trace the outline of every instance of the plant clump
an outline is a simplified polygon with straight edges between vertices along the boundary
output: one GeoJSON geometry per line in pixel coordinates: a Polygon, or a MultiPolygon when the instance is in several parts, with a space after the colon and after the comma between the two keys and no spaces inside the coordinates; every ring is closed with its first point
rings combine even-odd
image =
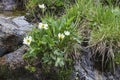
{"type": "MultiPolygon", "coordinates": [[[[28,52],[23,56],[29,63],[27,67],[26,68],[30,70],[32,70],[32,72],[36,71],[36,67],[35,62],[38,61],[38,62],[45,73],[48,73],[52,71],[57,73],[60,80],[68,80],[69,78],[68,74],[70,74],[71,73],[74,60],[73,59],[73,55],[77,53],[80,49],[81,44],[85,45],[84,43],[87,43],[87,45],[83,47],[85,47],[90,49],[92,53],[91,58],[94,61],[95,65],[98,65],[102,71],[114,68],[116,64],[120,64],[120,50],[119,52],[120,46],[120,8],[112,5],[104,5],[101,2],[97,3],[93,0],[77,0],[74,4],[68,7],[66,7],[65,12],[62,16],[57,17],[50,14],[46,14],[50,7],[46,4],[48,3],[46,1],[45,4],[41,3],[40,2],[36,3],[30,2],[29,5],[31,7],[35,6],[39,7],[40,11],[41,11],[41,15],[36,15],[40,17],[41,17],[41,21],[38,22],[38,25],[35,29],[34,27],[33,31],[27,36],[32,37],[32,41],[28,41],[31,42],[28,46],[29,48],[28,52]],[[38,5],[34,5],[34,4],[36,4],[38,5]]],[[[34,10],[31,11],[35,12],[34,10]]],[[[57,5],[59,4],[54,4],[57,5]]],[[[35,9],[37,8],[32,8],[35,9]]]]}
{"type": "Polygon", "coordinates": [[[44,66],[46,70],[45,72],[47,73],[51,71],[48,70],[51,70],[52,67],[58,68],[58,69],[57,73],[61,74],[61,76],[60,80],[62,78],[67,78],[68,75],[65,77],[61,77],[64,76],[66,75],[62,75],[64,71],[69,70],[65,73],[69,74],[71,73],[66,73],[70,71],[71,72],[73,61],[72,55],[76,53],[74,52],[78,50],[77,49],[76,45],[79,44],[80,44],[80,36],[77,35],[79,35],[77,29],[74,25],[73,21],[74,17],[68,18],[66,17],[68,16],[64,16],[59,19],[55,19],[50,17],[47,17],[42,20],[43,21],[39,23],[37,28],[34,28],[32,32],[25,38],[23,43],[27,45],[29,48],[29,49],[26,54],[24,54],[23,58],[29,61],[31,61],[30,63],[26,68],[32,71],[33,73],[35,70],[34,65],[33,65],[36,60],[39,61],[43,68],[44,66]]]}

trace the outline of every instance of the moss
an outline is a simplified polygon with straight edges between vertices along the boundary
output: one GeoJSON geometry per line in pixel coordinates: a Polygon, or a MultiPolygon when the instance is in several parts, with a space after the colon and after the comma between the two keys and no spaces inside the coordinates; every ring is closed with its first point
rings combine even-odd
{"type": "Polygon", "coordinates": [[[14,69],[10,69],[7,65],[1,65],[0,68],[0,79],[3,80],[36,80],[36,77],[31,73],[23,68],[19,68],[12,70],[14,69]]]}
{"type": "Polygon", "coordinates": [[[27,14],[26,13],[26,11],[24,10],[19,11],[21,10],[16,10],[14,11],[0,11],[0,14],[4,14],[4,16],[9,16],[7,17],[11,16],[9,17],[14,16],[19,16],[27,14]]]}

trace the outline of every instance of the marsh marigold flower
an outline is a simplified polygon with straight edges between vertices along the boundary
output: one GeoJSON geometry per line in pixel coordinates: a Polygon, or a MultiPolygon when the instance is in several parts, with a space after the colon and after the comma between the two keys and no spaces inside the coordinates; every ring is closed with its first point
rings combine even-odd
{"type": "Polygon", "coordinates": [[[43,4],[39,5],[41,4],[37,5],[40,7],[38,8],[44,9],[45,7],[45,5],[43,4]]]}
{"type": "Polygon", "coordinates": [[[71,35],[70,34],[70,32],[68,31],[64,31],[64,34],[67,36],[71,35]]]}
{"type": "Polygon", "coordinates": [[[65,35],[61,33],[59,33],[58,36],[58,38],[62,40],[63,38],[64,40],[65,35]]]}
{"type": "Polygon", "coordinates": [[[47,30],[48,28],[48,24],[39,23],[38,27],[39,29],[43,29],[47,30]]]}
{"type": "Polygon", "coordinates": [[[27,36],[27,37],[23,39],[23,44],[25,44],[29,46],[32,40],[32,37],[31,36],[27,36]]]}

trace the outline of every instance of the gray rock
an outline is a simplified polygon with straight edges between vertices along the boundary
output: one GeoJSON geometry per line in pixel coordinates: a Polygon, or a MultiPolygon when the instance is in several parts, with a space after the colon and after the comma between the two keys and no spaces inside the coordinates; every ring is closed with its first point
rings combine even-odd
{"type": "Polygon", "coordinates": [[[6,34],[5,32],[3,37],[1,37],[0,44],[0,56],[4,56],[3,55],[8,53],[9,52],[16,50],[18,45],[20,45],[22,42],[22,38],[19,38],[21,37],[13,34],[6,34]]]}
{"type": "Polygon", "coordinates": [[[24,36],[25,37],[27,33],[27,32],[32,30],[31,23],[30,25],[27,21],[25,22],[29,24],[28,26],[24,25],[20,26],[16,24],[12,21],[14,19],[2,16],[0,16],[0,80],[7,80],[5,79],[10,80],[37,80],[36,77],[25,69],[25,62],[23,58],[22,57],[25,52],[26,52],[27,48],[28,47],[22,44],[24,36]]]}
{"type": "Polygon", "coordinates": [[[93,61],[90,60],[91,56],[92,55],[90,50],[84,49],[83,49],[82,53],[84,54],[81,55],[79,60],[76,60],[74,68],[75,68],[75,71],[73,72],[71,80],[75,80],[76,77],[78,77],[78,80],[120,80],[120,74],[119,76],[120,72],[120,66],[119,64],[116,68],[115,66],[115,73],[113,73],[113,71],[108,72],[104,72],[100,71],[94,67],[94,65],[93,61]],[[78,73],[77,75],[75,74],[78,73]]]}
{"type": "Polygon", "coordinates": [[[30,26],[30,24],[26,21],[24,16],[19,16],[21,17],[17,17],[12,20],[17,26],[21,27],[30,26]]]}
{"type": "Polygon", "coordinates": [[[24,36],[26,36],[26,33],[32,30],[31,24],[30,24],[26,21],[25,21],[23,16],[21,17],[13,18],[13,19],[2,16],[0,16],[0,56],[4,56],[3,55],[16,50],[18,46],[20,46],[22,43],[24,36]],[[19,22],[20,25],[15,25],[17,24],[13,23],[13,20],[15,20],[19,21],[20,19],[21,23],[19,22]],[[22,25],[22,22],[26,22],[24,23],[22,25]]]}
{"type": "Polygon", "coordinates": [[[24,16],[20,16],[18,17],[17,17],[13,19],[12,20],[13,23],[18,26],[19,30],[24,31],[31,31],[32,29],[32,25],[26,21],[24,16]]]}
{"type": "Polygon", "coordinates": [[[6,55],[5,54],[6,59],[7,60],[5,60],[7,64],[9,64],[12,69],[14,69],[20,67],[24,65],[24,61],[22,57],[25,52],[26,52],[27,48],[25,45],[21,47],[15,51],[10,53],[6,55]]]}
{"type": "Polygon", "coordinates": [[[1,0],[0,3],[0,10],[14,10],[17,4],[16,5],[15,0],[1,0]]]}

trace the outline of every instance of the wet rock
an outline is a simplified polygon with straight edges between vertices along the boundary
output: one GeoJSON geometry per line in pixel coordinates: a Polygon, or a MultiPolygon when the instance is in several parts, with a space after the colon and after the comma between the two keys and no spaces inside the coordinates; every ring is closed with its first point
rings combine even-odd
{"type": "Polygon", "coordinates": [[[3,55],[12,51],[16,50],[18,45],[22,43],[20,42],[19,41],[19,37],[14,35],[7,35],[9,36],[5,35],[3,39],[2,41],[1,39],[0,46],[0,56],[4,56],[3,55]]]}
{"type": "Polygon", "coordinates": [[[19,22],[19,24],[16,24],[12,21],[20,18],[12,18],[14,19],[10,18],[7,18],[3,16],[0,16],[0,56],[4,56],[3,55],[16,50],[18,47],[22,45],[23,38],[26,34],[27,32],[31,31],[32,27],[31,26],[28,22],[23,19],[20,19],[21,23],[19,22]],[[23,26],[23,23],[24,22],[27,22],[25,23],[24,24],[23,26]],[[22,24],[22,26],[20,25],[21,24],[22,24]]]}
{"type": "MultiPolygon", "coordinates": [[[[37,80],[34,74],[33,74],[27,70],[25,68],[25,62],[22,57],[25,52],[26,52],[27,48],[28,47],[22,44],[24,36],[26,36],[27,32],[31,31],[32,30],[31,23],[30,25],[26,20],[26,24],[27,22],[29,25],[25,25],[19,26],[21,25],[18,25],[23,23],[16,24],[16,23],[12,21],[19,18],[8,17],[0,16],[0,57],[1,55],[0,60],[0,80],[37,80]]],[[[21,19],[21,22],[25,22],[25,21],[24,19],[21,19]]]]}
{"type": "Polygon", "coordinates": [[[30,25],[31,24],[26,21],[24,16],[19,16],[21,17],[17,17],[12,20],[15,24],[21,27],[30,26],[30,25]]]}
{"type": "Polygon", "coordinates": [[[2,9],[4,8],[2,3],[0,3],[0,10],[4,10],[2,9]]]}
{"type": "Polygon", "coordinates": [[[0,3],[0,10],[14,10],[16,6],[15,0],[1,0],[0,3]]]}
{"type": "Polygon", "coordinates": [[[100,71],[95,68],[94,65],[93,61],[91,61],[91,55],[92,55],[90,50],[88,49],[83,49],[82,53],[81,51],[82,54],[80,59],[78,60],[76,60],[74,68],[75,68],[75,71],[73,72],[71,80],[75,80],[75,78],[78,78],[78,80],[119,80],[120,76],[119,73],[120,75],[120,65],[116,66],[115,68],[115,72],[111,71],[107,72],[108,71],[104,72],[100,71]]]}
{"type": "Polygon", "coordinates": [[[10,65],[11,68],[13,69],[23,66],[25,64],[23,58],[22,57],[25,52],[26,52],[27,48],[25,45],[21,47],[15,51],[10,53],[6,55],[5,54],[6,59],[5,62],[10,65]]]}
{"type": "Polygon", "coordinates": [[[27,31],[28,32],[32,31],[33,25],[27,22],[24,16],[20,16],[15,18],[11,21],[18,26],[18,29],[16,29],[20,31],[16,31],[20,33],[21,32],[22,34],[22,31],[25,35],[27,31]]]}
{"type": "Polygon", "coordinates": [[[13,29],[14,33],[15,34],[24,36],[23,35],[25,36],[27,32],[28,32],[32,31],[33,25],[26,21],[25,17],[24,16],[20,16],[12,19],[12,23],[17,26],[17,29],[13,29]]]}

